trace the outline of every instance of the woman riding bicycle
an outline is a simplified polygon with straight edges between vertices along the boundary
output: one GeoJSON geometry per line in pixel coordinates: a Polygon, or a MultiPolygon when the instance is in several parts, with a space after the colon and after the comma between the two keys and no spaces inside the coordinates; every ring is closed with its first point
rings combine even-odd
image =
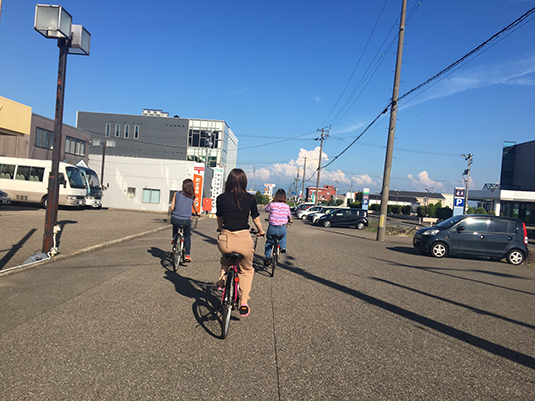
{"type": "MultiPolygon", "coordinates": [[[[257,229],[256,236],[263,236],[264,232],[260,221],[258,209],[255,197],[246,191],[247,183],[247,177],[244,171],[240,169],[233,169],[229,174],[225,186],[225,191],[217,197],[216,202],[217,209],[216,213],[218,226],[218,248],[223,255],[234,252],[241,253],[244,257],[239,262],[240,296],[240,305],[239,312],[242,317],[248,316],[250,311],[248,303],[254,272],[253,266],[254,250],[254,245],[250,234],[248,221],[250,215],[257,229]]],[[[230,260],[221,256],[221,272],[220,277],[216,284],[219,287],[224,287],[224,279],[226,271],[231,265],[230,260]]]]}
{"type": "Polygon", "coordinates": [[[178,230],[178,226],[183,226],[184,238],[184,245],[186,254],[185,259],[186,262],[191,262],[191,257],[190,253],[191,249],[191,226],[192,206],[197,216],[198,213],[193,202],[195,197],[193,181],[190,179],[185,179],[182,184],[182,191],[176,192],[173,197],[171,208],[172,211],[171,222],[173,226],[173,242],[178,230]]]}
{"type": "Polygon", "coordinates": [[[268,265],[270,260],[272,247],[274,240],[272,235],[277,235],[282,236],[279,242],[282,253],[286,252],[287,233],[286,224],[288,223],[292,223],[291,212],[289,207],[286,203],[287,199],[285,191],[283,189],[279,189],[276,193],[274,199],[266,206],[265,211],[270,213],[269,218],[269,226],[267,231],[265,249],[264,265],[268,265]]]}

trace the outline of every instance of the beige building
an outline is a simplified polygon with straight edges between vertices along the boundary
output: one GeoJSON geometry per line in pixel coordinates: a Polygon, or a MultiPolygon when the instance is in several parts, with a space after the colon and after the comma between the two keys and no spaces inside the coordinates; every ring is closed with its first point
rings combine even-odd
{"type": "MultiPolygon", "coordinates": [[[[0,156],[26,158],[44,160],[51,160],[54,136],[54,119],[47,118],[33,113],[31,107],[0,97],[0,156]]],[[[60,156],[60,161],[66,161],[72,163],[82,160],[88,164],[90,134],[78,128],[62,124],[62,140],[60,156]]]]}
{"type": "Polygon", "coordinates": [[[0,156],[21,157],[28,157],[30,145],[31,124],[32,116],[32,111],[31,107],[18,103],[0,96],[0,156]]]}

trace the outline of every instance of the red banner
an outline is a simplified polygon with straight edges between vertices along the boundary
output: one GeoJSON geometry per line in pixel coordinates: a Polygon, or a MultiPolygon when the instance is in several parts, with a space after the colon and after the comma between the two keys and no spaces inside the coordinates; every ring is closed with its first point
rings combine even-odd
{"type": "Polygon", "coordinates": [[[204,167],[194,167],[194,174],[193,179],[195,194],[194,204],[197,211],[201,213],[201,205],[203,185],[204,171],[204,167]]]}

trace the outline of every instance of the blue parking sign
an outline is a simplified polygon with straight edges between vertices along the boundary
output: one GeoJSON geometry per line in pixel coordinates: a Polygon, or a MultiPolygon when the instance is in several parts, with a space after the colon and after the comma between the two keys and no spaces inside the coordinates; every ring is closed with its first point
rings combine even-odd
{"type": "Polygon", "coordinates": [[[463,207],[464,205],[464,198],[455,198],[454,201],[454,207],[463,207]]]}

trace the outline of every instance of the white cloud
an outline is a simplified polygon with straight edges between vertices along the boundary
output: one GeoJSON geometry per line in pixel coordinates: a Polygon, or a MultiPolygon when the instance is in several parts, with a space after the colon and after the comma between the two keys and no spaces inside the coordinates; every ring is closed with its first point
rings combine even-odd
{"type": "MultiPolygon", "coordinates": [[[[254,170],[254,177],[252,167],[245,170],[250,182],[248,186],[252,186],[253,178],[256,186],[262,183],[274,183],[280,187],[296,179],[299,171],[299,180],[302,182],[306,158],[305,186],[315,186],[317,177],[315,173],[317,169],[320,150],[319,146],[312,150],[308,150],[301,148],[296,159],[293,159],[286,163],[276,163],[270,166],[257,169],[254,170]]],[[[334,171],[326,169],[322,169],[320,175],[320,187],[327,184],[332,185],[351,184],[351,179],[347,177],[343,171],[339,170],[334,171]]],[[[352,177],[355,183],[374,182],[365,175],[352,177]]],[[[328,155],[322,151],[322,166],[329,161],[328,155]]]]}
{"type": "Polygon", "coordinates": [[[433,187],[435,192],[441,192],[444,190],[444,186],[442,183],[432,180],[429,176],[427,171],[421,171],[415,178],[411,173],[407,176],[411,182],[411,186],[417,190],[422,191],[426,187],[430,188],[433,187]]]}
{"type": "Polygon", "coordinates": [[[500,84],[505,85],[535,86],[535,76],[531,75],[535,73],[535,55],[522,59],[506,62],[492,66],[485,65],[467,70],[461,75],[456,75],[449,78],[444,78],[436,83],[420,94],[401,107],[401,109],[409,107],[431,100],[444,97],[463,92],[468,90],[500,84]]]}
{"type": "Polygon", "coordinates": [[[353,184],[356,184],[360,186],[379,186],[379,184],[368,175],[366,174],[359,174],[361,175],[356,175],[352,177],[353,184]]]}

